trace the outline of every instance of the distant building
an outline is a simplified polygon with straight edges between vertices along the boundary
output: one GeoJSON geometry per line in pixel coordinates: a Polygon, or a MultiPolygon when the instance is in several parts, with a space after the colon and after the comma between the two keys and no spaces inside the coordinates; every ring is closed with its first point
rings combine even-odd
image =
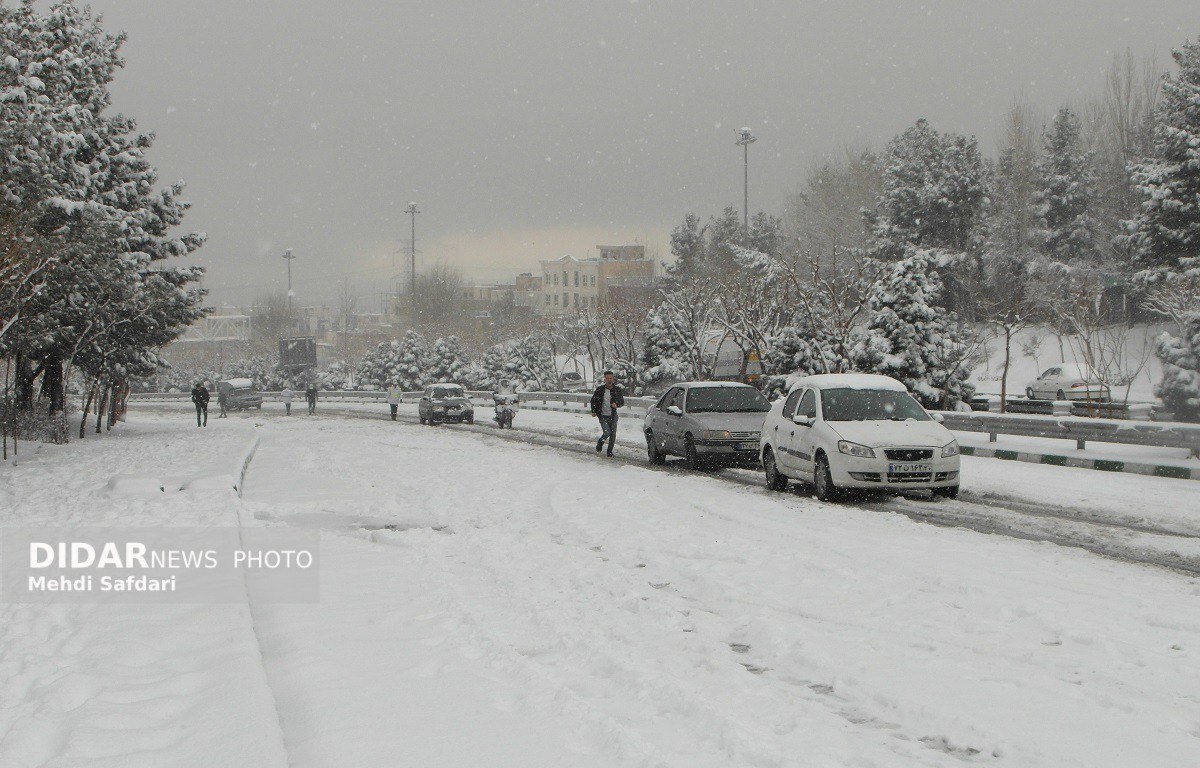
{"type": "Polygon", "coordinates": [[[535,311],[541,298],[543,280],[543,276],[535,276],[530,273],[522,273],[516,276],[513,288],[513,301],[514,307],[523,308],[527,311],[535,311]]]}
{"type": "Polygon", "coordinates": [[[599,245],[599,257],[580,259],[567,255],[554,260],[541,260],[541,299],[535,302],[535,312],[544,315],[558,315],[596,308],[602,304],[627,300],[653,291],[656,279],[655,261],[646,258],[644,245],[599,245]]]}

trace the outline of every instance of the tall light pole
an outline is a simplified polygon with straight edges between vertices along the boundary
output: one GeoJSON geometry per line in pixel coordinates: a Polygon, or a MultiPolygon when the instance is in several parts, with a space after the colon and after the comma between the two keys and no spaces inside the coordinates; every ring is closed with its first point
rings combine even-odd
{"type": "Polygon", "coordinates": [[[410,291],[415,297],[416,275],[415,262],[416,258],[415,235],[415,216],[420,213],[415,202],[411,202],[405,210],[410,216],[410,237],[410,291]]]}
{"type": "Polygon", "coordinates": [[[749,231],[748,204],[748,146],[758,140],[753,135],[749,127],[742,127],[739,132],[739,137],[735,144],[742,146],[744,150],[744,236],[748,241],[749,231]]]}
{"type": "Polygon", "coordinates": [[[290,247],[282,254],[282,258],[286,260],[287,264],[287,307],[289,315],[291,314],[293,293],[292,286],[292,261],[295,257],[290,247]]]}

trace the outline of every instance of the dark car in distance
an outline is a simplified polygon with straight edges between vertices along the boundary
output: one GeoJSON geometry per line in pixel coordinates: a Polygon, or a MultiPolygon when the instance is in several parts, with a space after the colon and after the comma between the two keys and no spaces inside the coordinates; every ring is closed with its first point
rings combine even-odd
{"type": "Polygon", "coordinates": [[[419,419],[421,424],[435,424],[445,422],[474,424],[473,406],[461,385],[447,383],[432,385],[426,388],[419,403],[419,419]]]}

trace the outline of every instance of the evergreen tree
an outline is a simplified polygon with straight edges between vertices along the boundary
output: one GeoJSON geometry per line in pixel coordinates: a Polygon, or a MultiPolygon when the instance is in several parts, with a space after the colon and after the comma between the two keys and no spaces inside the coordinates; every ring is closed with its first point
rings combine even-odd
{"type": "Polygon", "coordinates": [[[698,273],[701,268],[705,254],[705,229],[701,226],[699,217],[692,213],[688,213],[681,224],[672,231],[670,242],[671,251],[675,258],[674,263],[668,266],[668,276],[682,278],[698,273]]]}
{"type": "Polygon", "coordinates": [[[1131,173],[1134,184],[1144,197],[1141,215],[1127,223],[1127,233],[1121,240],[1133,249],[1135,257],[1134,267],[1150,278],[1200,268],[1200,196],[1200,40],[1187,43],[1172,55],[1180,70],[1163,82],[1161,100],[1156,111],[1152,156],[1132,166],[1131,173]]]}
{"type": "Polygon", "coordinates": [[[488,388],[494,388],[505,379],[522,391],[540,391],[557,384],[552,354],[542,335],[532,334],[517,341],[493,346],[484,355],[479,364],[486,373],[488,388]]]}
{"type": "Polygon", "coordinates": [[[429,382],[462,382],[470,362],[469,358],[462,346],[458,337],[453,335],[447,338],[438,338],[433,344],[431,352],[431,367],[429,371],[429,382]]]}
{"type": "Polygon", "coordinates": [[[1177,419],[1189,421],[1200,421],[1200,312],[1191,312],[1185,316],[1178,337],[1164,332],[1157,341],[1156,351],[1163,364],[1163,379],[1156,389],[1156,393],[1177,419]]]}
{"type": "Polygon", "coordinates": [[[958,338],[954,315],[936,307],[943,286],[937,272],[938,257],[929,251],[917,251],[911,256],[895,263],[887,274],[872,287],[868,304],[870,314],[864,337],[851,353],[857,370],[890,376],[899,380],[927,407],[950,407],[962,397],[969,370],[962,363],[966,356],[966,345],[958,338]]]}
{"type": "Polygon", "coordinates": [[[1069,265],[1096,264],[1100,255],[1097,243],[1098,225],[1094,217],[1097,181],[1093,164],[1093,153],[1083,150],[1079,120],[1069,108],[1063,107],[1056,114],[1050,126],[1043,134],[1043,153],[1035,165],[1039,186],[1034,200],[1039,218],[1039,238],[1042,251],[1047,259],[1069,265]]]}
{"type": "Polygon", "coordinates": [[[125,37],[105,34],[91,11],[68,1],[55,3],[40,15],[32,2],[0,7],[0,216],[0,253],[6,254],[0,274],[0,357],[17,359],[18,389],[27,393],[40,372],[54,411],[62,409],[64,370],[74,366],[92,380],[146,375],[163,363],[157,350],[200,316],[203,292],[196,287],[201,269],[161,263],[167,258],[189,254],[203,243],[203,235],[171,236],[171,229],[180,224],[189,205],[179,200],[180,184],[158,190],[156,172],[146,158],[153,136],[139,133],[133,120],[119,114],[108,115],[110,82],[122,62],[118,53],[125,37]],[[21,265],[45,251],[55,255],[39,275],[41,283],[35,293],[12,291],[9,258],[21,265]]]}
{"type": "Polygon", "coordinates": [[[872,233],[874,255],[889,260],[903,258],[914,248],[939,249],[956,254],[975,252],[980,244],[982,215],[987,186],[986,168],[975,139],[957,134],[941,134],[922,119],[889,143],[884,165],[883,191],[867,223],[872,233]]]}
{"type": "Polygon", "coordinates": [[[736,271],[737,265],[735,254],[738,248],[745,245],[745,232],[739,212],[732,206],[727,206],[720,214],[712,218],[706,230],[707,240],[705,255],[705,269],[710,274],[730,274],[736,271]]]}
{"type": "Polygon", "coordinates": [[[430,375],[434,367],[430,348],[422,336],[415,331],[409,329],[403,339],[382,343],[366,355],[360,363],[357,375],[361,383],[379,389],[397,386],[404,391],[416,391],[435,381],[430,375]]]}
{"type": "Polygon", "coordinates": [[[643,350],[640,362],[642,369],[638,378],[649,386],[657,384],[672,383],[686,377],[691,368],[688,358],[688,354],[682,341],[672,329],[667,316],[672,310],[668,305],[662,304],[649,311],[643,341],[643,350]]]}

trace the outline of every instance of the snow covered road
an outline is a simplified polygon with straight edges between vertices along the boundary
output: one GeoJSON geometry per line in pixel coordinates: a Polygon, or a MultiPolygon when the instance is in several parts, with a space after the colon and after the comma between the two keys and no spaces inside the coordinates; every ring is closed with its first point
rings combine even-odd
{"type": "MultiPolygon", "coordinates": [[[[124,452],[148,461],[171,440],[198,455],[259,435],[259,449],[245,479],[243,498],[196,494],[132,504],[130,513],[146,524],[189,508],[218,524],[231,511],[251,525],[317,528],[323,533],[321,603],[271,606],[248,596],[244,622],[210,607],[186,607],[186,615],[226,622],[230,653],[251,643],[260,669],[252,675],[231,666],[196,671],[212,683],[231,673],[251,680],[240,719],[275,733],[287,765],[532,766],[949,766],[967,762],[1027,766],[1192,766],[1200,749],[1200,580],[1180,573],[1102,558],[1077,549],[921,524],[882,510],[820,504],[798,494],[776,494],[722,477],[667,471],[460,430],[368,419],[256,416],[219,421],[201,435],[182,418],[139,412],[121,440],[66,448],[75,461],[50,462],[57,475],[18,465],[0,486],[20,515],[37,513],[25,494],[48,493],[57,479],[71,487],[54,498],[55,518],[69,525],[94,512],[73,498],[103,486],[124,452]]],[[[217,753],[182,749],[183,739],[110,757],[95,721],[132,673],[123,659],[146,624],[181,618],[156,608],[128,624],[46,607],[4,606],[9,620],[0,655],[0,765],[281,765],[247,750],[253,729],[233,730],[217,753]],[[39,646],[44,623],[57,616],[85,639],[86,655],[39,646]],[[71,699],[60,680],[90,673],[94,687],[71,699]],[[109,658],[98,681],[91,657],[98,648],[109,658]]],[[[215,736],[221,718],[190,719],[182,706],[157,714],[159,721],[215,736]]],[[[123,727],[139,737],[138,716],[135,710],[123,727]]]]}

